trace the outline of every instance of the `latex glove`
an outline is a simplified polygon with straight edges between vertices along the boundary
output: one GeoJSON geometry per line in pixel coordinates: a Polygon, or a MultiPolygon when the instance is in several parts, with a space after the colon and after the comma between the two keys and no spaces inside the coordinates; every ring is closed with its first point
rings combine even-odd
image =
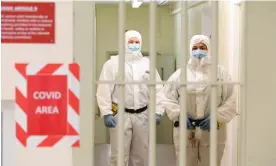
{"type": "Polygon", "coordinates": [[[194,127],[191,122],[192,117],[189,115],[187,115],[187,128],[188,130],[192,130],[195,129],[195,125],[194,127]]]}
{"type": "Polygon", "coordinates": [[[159,125],[161,121],[161,115],[156,114],[156,124],[159,125]]]}
{"type": "Polygon", "coordinates": [[[104,123],[106,127],[111,128],[115,128],[116,127],[116,123],[115,119],[113,115],[105,115],[104,118],[104,123]]]}
{"type": "Polygon", "coordinates": [[[200,129],[205,130],[209,130],[210,128],[210,115],[206,116],[208,117],[204,117],[206,118],[199,124],[200,128],[200,129]]]}

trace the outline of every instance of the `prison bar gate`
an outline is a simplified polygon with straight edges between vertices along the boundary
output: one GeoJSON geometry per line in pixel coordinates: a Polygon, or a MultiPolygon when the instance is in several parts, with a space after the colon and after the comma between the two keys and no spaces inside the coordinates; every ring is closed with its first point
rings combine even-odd
{"type": "MultiPolygon", "coordinates": [[[[97,84],[117,84],[120,90],[117,137],[118,143],[118,158],[117,165],[122,166],[124,165],[124,120],[125,84],[145,84],[149,85],[149,93],[150,97],[149,106],[149,162],[148,166],[156,166],[156,121],[155,116],[156,94],[155,84],[180,84],[180,92],[185,95],[180,95],[180,109],[181,107],[180,119],[186,119],[187,113],[186,105],[186,88],[188,84],[199,84],[203,82],[187,82],[186,75],[187,56],[189,53],[189,46],[188,27],[188,14],[188,10],[192,9],[208,1],[199,1],[189,5],[187,1],[179,1],[181,4],[180,12],[181,12],[181,42],[183,46],[180,51],[181,55],[180,59],[181,71],[181,76],[180,83],[163,81],[159,82],[156,82],[156,48],[155,43],[156,9],[157,5],[156,1],[151,0],[149,10],[149,30],[150,34],[149,38],[150,70],[150,81],[134,81],[128,82],[124,81],[125,51],[125,14],[125,1],[120,1],[118,10],[119,16],[118,40],[119,48],[119,77],[113,81],[97,81],[95,71],[96,67],[95,40],[96,35],[95,32],[95,2],[93,2],[93,11],[92,20],[93,24],[92,28],[93,36],[93,53],[92,57],[93,61],[93,70],[92,74],[93,82],[92,93],[93,95],[92,108],[95,108],[96,103],[95,97],[97,84]]],[[[239,166],[245,166],[246,162],[245,158],[246,154],[245,147],[246,112],[245,105],[245,94],[244,81],[246,64],[245,59],[244,37],[243,34],[241,40],[240,77],[240,81],[222,82],[217,82],[218,47],[218,41],[219,37],[218,30],[218,1],[212,1],[212,36],[211,40],[212,50],[212,55],[211,82],[208,83],[212,86],[211,97],[211,109],[210,152],[210,166],[217,166],[217,145],[217,128],[216,113],[217,109],[216,96],[216,89],[218,85],[231,84],[238,85],[239,91],[239,105],[240,115],[239,122],[241,134],[238,138],[238,143],[242,146],[238,147],[238,160],[239,166]]],[[[180,121],[180,149],[179,166],[184,166],[186,162],[186,144],[187,138],[186,121],[180,121]]],[[[95,152],[94,148],[95,134],[95,112],[92,118],[92,138],[92,166],[95,166],[95,152]]],[[[246,8],[245,2],[241,2],[242,17],[241,26],[242,32],[245,28],[244,20],[246,19],[246,15],[244,15],[246,8]]]]}

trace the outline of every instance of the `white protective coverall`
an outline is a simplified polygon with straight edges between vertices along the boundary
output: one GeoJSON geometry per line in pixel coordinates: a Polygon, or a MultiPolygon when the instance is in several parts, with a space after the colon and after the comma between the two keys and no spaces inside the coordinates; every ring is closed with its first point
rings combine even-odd
{"type": "MultiPolygon", "coordinates": [[[[124,158],[125,164],[129,161],[131,166],[148,166],[148,139],[149,135],[148,126],[148,111],[146,110],[145,112],[132,114],[130,113],[125,113],[124,118],[125,121],[124,126],[124,150],[125,154],[124,158]]],[[[135,53],[128,50],[128,43],[129,39],[134,37],[139,39],[141,45],[142,43],[142,39],[140,33],[133,30],[125,32],[125,81],[144,81],[149,80],[149,74],[150,66],[149,59],[143,56],[140,51],[135,53]]],[[[148,105],[149,101],[148,86],[145,84],[136,85],[138,84],[129,84],[125,86],[125,108],[138,110],[136,109],[142,108],[148,105]]],[[[112,102],[117,103],[119,102],[119,93],[117,85],[99,84],[97,91],[97,100],[102,116],[112,114],[112,102]]],[[[100,76],[99,80],[109,80],[107,81],[115,80],[119,76],[118,69],[119,60],[119,56],[114,56],[109,59],[103,66],[100,76]]],[[[116,128],[110,128],[110,135],[111,153],[110,166],[117,166],[117,133],[116,128]]],[[[157,92],[161,90],[163,86],[159,85],[155,87],[157,92]]],[[[156,80],[161,81],[159,74],[156,71],[156,80]]],[[[117,122],[117,117],[118,114],[114,116],[117,122]]]]}
{"type": "MultiPolygon", "coordinates": [[[[190,59],[187,66],[187,81],[205,81],[210,80],[209,76],[211,68],[210,46],[208,37],[203,35],[196,35],[192,37],[190,44],[190,59]],[[208,49],[208,55],[204,58],[200,60],[192,56],[192,47],[198,43],[202,43],[206,45],[208,49]]],[[[224,150],[226,139],[226,123],[230,122],[236,115],[236,99],[233,85],[226,85],[218,86],[217,91],[217,121],[223,124],[218,130],[218,135],[217,164],[219,166],[224,150]]],[[[186,166],[209,166],[209,158],[210,132],[207,130],[202,131],[199,127],[194,130],[187,130],[188,134],[187,151],[187,162],[186,166]],[[193,135],[193,139],[191,139],[192,133],[193,135]]],[[[208,84],[187,85],[187,113],[194,119],[201,119],[210,113],[210,104],[211,88],[208,84]]],[[[180,109],[179,101],[180,89],[179,85],[171,84],[166,84],[162,90],[158,95],[163,107],[157,105],[157,111],[158,109],[162,115],[165,109],[168,116],[172,121],[179,121],[180,109]]],[[[180,127],[174,127],[173,134],[177,164],[179,163],[180,133],[180,127]]],[[[218,70],[217,75],[218,81],[230,81],[230,76],[223,67],[218,65],[218,70]]],[[[171,75],[168,81],[180,82],[181,69],[179,69],[171,75]]]]}

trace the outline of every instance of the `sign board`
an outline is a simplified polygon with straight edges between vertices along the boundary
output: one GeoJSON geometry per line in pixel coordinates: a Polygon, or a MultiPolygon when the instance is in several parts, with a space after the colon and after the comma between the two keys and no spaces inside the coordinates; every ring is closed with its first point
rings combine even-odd
{"type": "Polygon", "coordinates": [[[30,147],[45,147],[66,146],[79,147],[79,89],[79,66],[74,63],[72,64],[46,64],[42,65],[26,64],[16,64],[17,75],[16,90],[16,135],[17,139],[23,146],[30,147]]]}
{"type": "Polygon", "coordinates": [[[49,75],[31,75],[26,77],[28,81],[27,85],[28,119],[28,135],[47,135],[49,134],[54,135],[66,135],[67,115],[67,79],[65,75],[59,75],[55,76],[49,75]]]}
{"type": "Polygon", "coordinates": [[[4,43],[55,43],[55,2],[23,2],[1,1],[1,42],[4,43]]]}

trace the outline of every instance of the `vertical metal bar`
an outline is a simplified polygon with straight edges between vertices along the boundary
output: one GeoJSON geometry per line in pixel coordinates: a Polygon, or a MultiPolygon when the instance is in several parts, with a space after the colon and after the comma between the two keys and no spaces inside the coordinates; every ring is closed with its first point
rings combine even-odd
{"type": "Polygon", "coordinates": [[[92,114],[92,127],[91,131],[92,137],[92,147],[91,156],[92,166],[96,165],[95,164],[95,130],[95,126],[96,108],[96,83],[95,85],[96,79],[96,58],[95,45],[96,47],[95,41],[96,43],[95,37],[96,33],[95,35],[95,2],[91,2],[92,4],[92,30],[91,28],[92,34],[92,42],[93,40],[92,47],[92,83],[92,100],[91,102],[93,111],[95,111],[92,114]]]}
{"type": "Polygon", "coordinates": [[[123,84],[125,81],[125,32],[125,1],[120,1],[118,10],[119,14],[118,13],[119,19],[119,26],[118,28],[119,32],[119,37],[118,41],[119,45],[119,80],[122,84],[118,85],[120,98],[119,97],[119,102],[118,107],[119,105],[118,118],[117,135],[118,155],[117,165],[120,166],[126,165],[124,163],[124,122],[125,102],[125,85],[123,84]]]}
{"type": "Polygon", "coordinates": [[[216,114],[217,110],[217,85],[213,85],[218,82],[217,81],[217,74],[218,54],[218,6],[218,2],[213,0],[212,5],[212,36],[211,40],[212,52],[212,59],[211,78],[212,85],[211,98],[211,120],[210,147],[210,165],[213,166],[217,166],[217,118],[216,114]]]}
{"type": "Polygon", "coordinates": [[[238,159],[237,160],[235,164],[238,166],[241,164],[241,160],[240,156],[241,152],[241,128],[241,116],[242,105],[241,100],[243,84],[242,80],[244,80],[240,77],[243,77],[242,72],[243,69],[241,68],[243,67],[242,62],[241,46],[241,9],[240,4],[235,4],[234,9],[234,18],[236,26],[235,37],[234,44],[235,42],[235,48],[234,55],[237,55],[237,62],[238,62],[236,67],[238,70],[238,72],[237,79],[240,83],[237,88],[238,95],[237,96],[237,132],[236,138],[237,142],[236,141],[237,154],[234,156],[238,159]]]}
{"type": "Polygon", "coordinates": [[[149,20],[149,41],[150,51],[149,49],[150,59],[150,81],[151,83],[149,87],[149,99],[150,97],[149,106],[149,155],[148,153],[149,159],[149,164],[147,165],[154,166],[156,165],[156,110],[155,112],[156,106],[156,89],[155,85],[156,81],[156,45],[155,41],[156,33],[156,1],[151,0],[150,5],[149,14],[150,19],[149,20]]]}
{"type": "Polygon", "coordinates": [[[246,88],[245,90],[246,84],[246,69],[247,65],[246,64],[247,46],[246,42],[247,26],[246,22],[247,20],[247,2],[242,2],[241,5],[241,32],[241,42],[240,51],[241,51],[240,55],[241,61],[240,65],[241,70],[240,77],[241,84],[240,89],[240,113],[239,124],[238,126],[240,130],[240,137],[239,141],[240,145],[239,162],[239,166],[245,166],[247,165],[246,158],[246,143],[247,135],[246,137],[247,122],[246,93],[246,88]]]}
{"type": "MultiPolygon", "coordinates": [[[[180,44],[181,42],[180,52],[180,56],[181,74],[180,83],[182,84],[186,82],[187,82],[187,70],[186,65],[187,67],[188,48],[189,48],[188,43],[189,39],[188,38],[188,26],[189,28],[188,21],[188,2],[186,1],[180,1],[181,9],[181,22],[180,26],[181,30],[180,44]]],[[[179,166],[183,166],[186,165],[187,153],[186,147],[187,143],[187,126],[186,122],[187,114],[187,98],[186,93],[187,95],[186,89],[186,85],[181,85],[180,88],[180,94],[181,92],[180,99],[180,143],[179,162],[179,166]]]]}
{"type": "Polygon", "coordinates": [[[240,78],[241,76],[241,61],[240,44],[241,46],[240,37],[240,32],[241,30],[240,25],[241,27],[240,18],[240,5],[236,4],[233,7],[233,21],[234,27],[233,25],[234,30],[232,35],[234,35],[233,43],[234,47],[233,46],[234,50],[233,54],[234,56],[234,63],[232,63],[234,71],[239,71],[235,74],[235,78],[234,79],[239,81],[240,83],[237,87],[236,89],[238,93],[237,96],[237,114],[236,121],[233,122],[236,123],[236,127],[233,128],[234,134],[235,135],[233,145],[234,143],[233,149],[234,149],[233,164],[237,166],[238,166],[240,162],[239,163],[240,145],[240,126],[239,128],[240,122],[241,102],[241,92],[240,94],[242,83],[240,78]]]}

